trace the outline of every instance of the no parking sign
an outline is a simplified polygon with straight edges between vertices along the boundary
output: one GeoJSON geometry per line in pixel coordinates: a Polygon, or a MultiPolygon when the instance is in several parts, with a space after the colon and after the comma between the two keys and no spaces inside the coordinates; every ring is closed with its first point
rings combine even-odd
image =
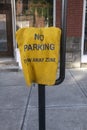
{"type": "Polygon", "coordinates": [[[29,27],[31,28],[25,28],[19,29],[16,33],[16,37],[18,45],[20,51],[22,67],[23,69],[24,75],[27,85],[29,85],[29,86],[34,82],[39,84],[52,85],[55,83],[57,70],[58,66],[58,63],[60,51],[60,43],[61,31],[60,29],[55,27],[39,28],[29,27]]]}

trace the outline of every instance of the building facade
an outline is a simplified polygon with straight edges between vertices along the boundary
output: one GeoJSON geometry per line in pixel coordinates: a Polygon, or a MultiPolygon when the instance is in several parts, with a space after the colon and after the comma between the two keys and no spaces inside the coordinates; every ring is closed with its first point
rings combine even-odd
{"type": "MultiPolygon", "coordinates": [[[[20,67],[21,67],[20,61],[20,57],[17,45],[15,38],[15,33],[19,28],[26,27],[32,27],[30,26],[37,27],[44,27],[55,26],[60,27],[61,25],[61,0],[0,0],[0,60],[5,58],[15,60],[13,61],[18,62],[20,67]]],[[[87,64],[87,0],[68,0],[67,11],[67,35],[66,52],[67,50],[66,57],[66,66],[69,67],[80,67],[85,64],[87,64]]]]}

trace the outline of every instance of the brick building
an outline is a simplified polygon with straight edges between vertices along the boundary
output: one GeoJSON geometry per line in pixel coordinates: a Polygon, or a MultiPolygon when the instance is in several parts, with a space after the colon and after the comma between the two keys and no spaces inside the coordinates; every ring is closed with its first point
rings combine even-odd
{"type": "MultiPolygon", "coordinates": [[[[61,0],[16,0],[0,0],[0,58],[1,56],[0,60],[6,59],[6,61],[10,59],[10,61],[17,62],[20,64],[19,59],[19,54],[17,46],[15,39],[15,33],[17,29],[27,26],[27,27],[32,26],[55,26],[60,27],[61,21],[61,0]]],[[[87,63],[87,30],[86,32],[87,24],[87,0],[68,0],[67,11],[67,37],[66,50],[67,50],[66,57],[66,61],[67,67],[80,67],[85,64],[87,63]]]]}

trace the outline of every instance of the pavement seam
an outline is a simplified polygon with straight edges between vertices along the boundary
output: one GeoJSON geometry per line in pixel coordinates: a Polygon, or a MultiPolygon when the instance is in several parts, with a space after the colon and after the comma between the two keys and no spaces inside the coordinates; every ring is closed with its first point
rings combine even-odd
{"type": "Polygon", "coordinates": [[[28,108],[28,106],[30,99],[32,88],[31,86],[29,93],[27,100],[27,103],[26,104],[24,113],[21,126],[20,130],[23,130],[25,121],[28,108]]]}
{"type": "MultiPolygon", "coordinates": [[[[7,111],[11,110],[14,111],[19,110],[23,110],[25,108],[15,107],[17,108],[12,107],[14,108],[0,108],[0,111],[7,111]]],[[[21,107],[22,107],[22,106],[21,105],[21,107]]]]}
{"type": "MultiPolygon", "coordinates": [[[[68,106],[70,105],[65,106],[59,105],[53,105],[47,106],[44,108],[49,109],[53,108],[51,109],[55,108],[59,109],[60,108],[72,108],[70,109],[75,108],[83,108],[81,107],[87,108],[87,105],[85,104],[80,105],[82,104],[76,104],[78,105],[74,104],[72,105],[68,106]]],[[[27,108],[29,108],[32,109],[30,108],[37,109],[39,108],[35,106],[34,106],[30,106],[27,108]]]]}
{"type": "Polygon", "coordinates": [[[71,71],[69,70],[70,73],[72,77],[78,86],[85,97],[87,98],[87,95],[84,90],[86,89],[82,88],[78,82],[74,77],[71,71]]]}
{"type": "Polygon", "coordinates": [[[14,87],[18,87],[16,88],[21,87],[25,87],[25,85],[20,85],[16,84],[18,85],[4,85],[0,86],[0,88],[4,88],[2,87],[6,88],[11,87],[13,88],[14,87]]]}

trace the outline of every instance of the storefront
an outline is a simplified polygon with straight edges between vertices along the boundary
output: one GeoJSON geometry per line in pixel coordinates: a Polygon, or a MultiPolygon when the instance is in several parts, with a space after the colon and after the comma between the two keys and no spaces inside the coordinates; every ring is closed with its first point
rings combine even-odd
{"type": "MultiPolygon", "coordinates": [[[[19,28],[26,27],[32,27],[30,26],[37,27],[44,27],[55,26],[60,27],[61,21],[60,23],[61,9],[61,0],[0,0],[0,58],[13,58],[15,61],[20,63],[19,53],[16,42],[15,37],[15,33],[19,28]]],[[[68,1],[67,16],[67,41],[66,50],[67,48],[66,60],[67,66],[74,67],[72,66],[81,67],[82,62],[83,63],[87,63],[87,30],[86,32],[87,24],[87,0],[70,0],[68,1]]]]}

